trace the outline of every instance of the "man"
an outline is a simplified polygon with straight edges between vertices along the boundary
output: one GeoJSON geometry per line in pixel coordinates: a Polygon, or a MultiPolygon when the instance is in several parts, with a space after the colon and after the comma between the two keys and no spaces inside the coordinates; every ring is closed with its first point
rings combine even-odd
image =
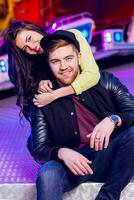
{"type": "MultiPolygon", "coordinates": [[[[78,96],[73,95],[59,99],[48,105],[41,108],[31,105],[31,135],[28,146],[31,153],[34,156],[35,160],[43,164],[37,178],[37,200],[61,200],[63,193],[72,189],[82,183],[87,181],[104,182],[104,183],[95,200],[119,200],[121,191],[130,181],[134,174],[134,162],[131,161],[134,159],[134,98],[128,91],[125,86],[120,83],[120,81],[111,74],[104,72],[101,75],[101,80],[97,85],[78,96]]],[[[65,31],[58,31],[42,40],[42,45],[46,46],[49,65],[56,79],[58,87],[69,85],[76,77],[80,73],[79,64],[80,55],[78,42],[73,34],[65,31]]]]}

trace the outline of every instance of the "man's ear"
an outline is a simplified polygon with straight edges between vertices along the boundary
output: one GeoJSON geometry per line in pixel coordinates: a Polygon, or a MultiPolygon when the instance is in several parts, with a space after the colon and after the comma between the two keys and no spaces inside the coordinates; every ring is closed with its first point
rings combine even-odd
{"type": "Polygon", "coordinates": [[[79,51],[78,56],[78,60],[80,66],[81,60],[81,53],[79,51]]]}

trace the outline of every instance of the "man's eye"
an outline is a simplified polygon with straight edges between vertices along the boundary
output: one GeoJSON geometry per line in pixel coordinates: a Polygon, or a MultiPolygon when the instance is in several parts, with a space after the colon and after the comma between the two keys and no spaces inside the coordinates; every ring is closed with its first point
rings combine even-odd
{"type": "Polygon", "coordinates": [[[72,59],[72,57],[68,57],[67,60],[67,61],[71,61],[72,59]]]}

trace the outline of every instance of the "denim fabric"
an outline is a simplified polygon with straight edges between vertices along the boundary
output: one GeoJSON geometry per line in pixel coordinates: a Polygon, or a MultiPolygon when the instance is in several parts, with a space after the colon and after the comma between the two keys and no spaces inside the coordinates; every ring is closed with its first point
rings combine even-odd
{"type": "Polygon", "coordinates": [[[87,181],[96,182],[104,182],[104,184],[97,195],[96,200],[119,200],[120,194],[123,189],[129,182],[134,175],[134,161],[133,163],[134,157],[134,126],[130,127],[121,133],[116,136],[115,138],[111,139],[110,143],[107,149],[103,149],[102,151],[96,151],[88,147],[84,147],[79,150],[80,154],[81,153],[90,160],[92,160],[92,164],[91,166],[94,172],[93,175],[80,176],[76,176],[72,174],[69,170],[64,164],[63,162],[59,162],[51,160],[44,164],[39,171],[36,184],[37,188],[37,200],[62,200],[63,193],[71,190],[75,187],[82,183],[87,181]]]}

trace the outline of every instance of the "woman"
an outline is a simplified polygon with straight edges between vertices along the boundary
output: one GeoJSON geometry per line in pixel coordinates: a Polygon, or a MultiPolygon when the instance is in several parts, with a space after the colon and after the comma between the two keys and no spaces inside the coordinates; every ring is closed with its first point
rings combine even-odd
{"type": "MultiPolygon", "coordinates": [[[[18,22],[15,22],[10,25],[5,35],[5,42],[8,48],[9,64],[9,75],[10,79],[14,85],[17,93],[17,103],[21,108],[22,113],[24,114],[25,118],[29,120],[29,112],[28,105],[32,98],[33,98],[36,91],[38,87],[39,82],[43,79],[49,79],[53,80],[53,76],[46,66],[47,64],[44,52],[46,50],[41,48],[40,43],[41,39],[47,35],[49,35],[41,28],[36,25],[29,22],[22,21],[18,22]]],[[[56,90],[56,98],[72,94],[79,94],[93,86],[98,83],[100,76],[98,67],[95,62],[88,44],[86,40],[83,36],[82,33],[77,30],[69,30],[74,33],[76,37],[80,44],[81,56],[81,68],[82,72],[71,85],[56,90]]],[[[52,102],[55,98],[49,98],[49,94],[48,92],[45,98],[50,100],[45,104],[52,102]]]]}

